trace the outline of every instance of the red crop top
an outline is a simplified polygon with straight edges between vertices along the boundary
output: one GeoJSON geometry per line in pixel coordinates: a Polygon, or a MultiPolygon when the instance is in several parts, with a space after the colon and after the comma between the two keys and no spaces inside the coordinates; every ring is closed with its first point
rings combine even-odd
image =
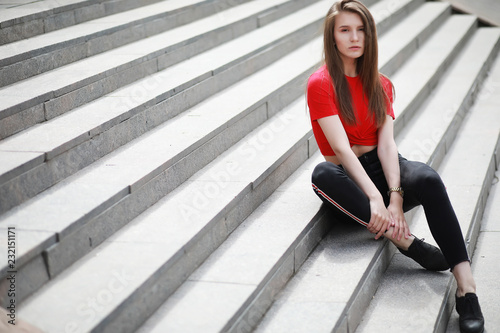
{"type": "MultiPolygon", "coordinates": [[[[365,145],[367,146],[376,145],[378,141],[377,131],[377,127],[373,117],[367,117],[368,109],[366,102],[363,99],[363,91],[361,83],[358,77],[352,77],[346,76],[352,96],[353,106],[357,121],[357,125],[351,126],[345,124],[342,118],[339,114],[335,101],[335,94],[331,78],[325,65],[310,76],[307,88],[307,98],[314,135],[320,150],[324,156],[331,156],[336,155],[327,140],[317,120],[324,117],[335,115],[339,115],[351,146],[356,145],[365,145]]],[[[387,114],[395,118],[392,106],[393,99],[391,82],[386,78],[381,76],[382,83],[385,90],[390,98],[391,104],[387,110],[387,114]]]]}

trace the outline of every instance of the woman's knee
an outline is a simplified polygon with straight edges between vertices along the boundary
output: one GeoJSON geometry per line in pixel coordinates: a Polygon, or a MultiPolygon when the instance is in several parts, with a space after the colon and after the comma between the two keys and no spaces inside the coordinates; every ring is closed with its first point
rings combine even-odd
{"type": "Polygon", "coordinates": [[[431,191],[444,190],[445,188],[444,184],[439,174],[431,167],[425,164],[420,168],[420,169],[416,176],[415,184],[419,187],[424,191],[431,191]]]}
{"type": "Polygon", "coordinates": [[[325,161],[317,165],[314,169],[312,175],[312,183],[318,185],[323,184],[326,182],[330,182],[334,181],[338,176],[342,176],[342,167],[336,165],[330,162],[325,161]]]}

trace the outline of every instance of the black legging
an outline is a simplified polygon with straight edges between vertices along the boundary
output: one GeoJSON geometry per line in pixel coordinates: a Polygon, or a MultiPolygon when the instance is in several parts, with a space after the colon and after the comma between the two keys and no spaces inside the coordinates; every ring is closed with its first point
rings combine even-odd
{"type": "MultiPolygon", "coordinates": [[[[404,191],[403,210],[406,212],[419,205],[423,206],[430,230],[451,268],[457,264],[469,260],[459,223],[450,201],[444,185],[438,173],[429,166],[421,162],[409,161],[399,155],[401,182],[404,191]]],[[[352,219],[366,226],[370,220],[370,210],[369,199],[359,187],[346,173],[344,168],[329,162],[321,162],[314,170],[312,176],[313,189],[320,198],[335,211],[338,217],[352,219]]],[[[376,149],[358,157],[368,175],[382,195],[386,206],[389,204],[388,187],[376,149]]]]}

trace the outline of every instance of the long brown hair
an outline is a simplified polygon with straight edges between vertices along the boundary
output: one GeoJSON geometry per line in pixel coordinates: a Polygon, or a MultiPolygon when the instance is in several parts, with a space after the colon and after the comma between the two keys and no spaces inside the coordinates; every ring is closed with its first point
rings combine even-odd
{"type": "Polygon", "coordinates": [[[342,117],[345,122],[350,125],[356,125],[356,120],[352,103],[352,99],[347,80],[344,74],[344,66],[338,50],[335,44],[335,39],[334,35],[336,18],[341,12],[349,12],[358,14],[364,24],[365,37],[364,54],[356,60],[356,69],[361,81],[365,97],[368,99],[368,107],[374,118],[378,127],[382,125],[386,118],[386,112],[389,102],[389,98],[382,85],[378,68],[378,47],[376,27],[373,17],[367,8],[357,0],[340,0],[334,4],[329,10],[326,16],[324,26],[324,51],[325,63],[333,82],[335,91],[337,106],[342,117]]]}

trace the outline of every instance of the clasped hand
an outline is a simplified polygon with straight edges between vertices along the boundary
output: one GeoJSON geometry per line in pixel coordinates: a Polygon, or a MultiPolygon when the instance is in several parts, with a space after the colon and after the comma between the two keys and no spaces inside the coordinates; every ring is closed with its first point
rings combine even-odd
{"type": "Polygon", "coordinates": [[[410,232],[409,227],[406,221],[402,207],[402,204],[396,204],[392,203],[386,208],[382,199],[378,200],[371,200],[370,203],[371,217],[367,229],[372,233],[376,234],[375,239],[379,239],[385,232],[392,229],[391,238],[399,240],[403,237],[407,238],[410,237],[410,232]]]}

